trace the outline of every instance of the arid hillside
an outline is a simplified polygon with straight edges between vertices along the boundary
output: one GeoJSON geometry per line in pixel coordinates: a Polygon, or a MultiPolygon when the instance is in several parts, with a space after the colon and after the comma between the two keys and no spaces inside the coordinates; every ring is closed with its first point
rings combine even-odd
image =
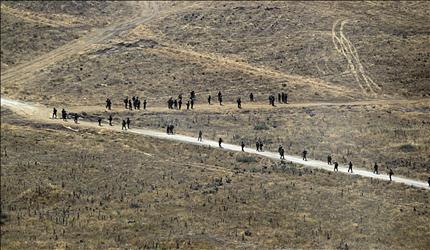
{"type": "Polygon", "coordinates": [[[16,65],[29,60],[61,46],[88,33],[92,28],[99,28],[104,26],[115,20],[122,19],[128,15],[132,15],[135,11],[129,3],[121,2],[85,1],[2,1],[1,6],[1,66],[2,72],[16,65]]]}
{"type": "MultiPolygon", "coordinates": [[[[429,18],[426,14],[430,4],[423,2],[382,3],[364,2],[189,2],[185,3],[164,3],[153,8],[150,17],[145,22],[123,29],[114,36],[93,45],[91,50],[84,53],[77,51],[71,57],[54,59],[51,65],[42,71],[33,70],[35,76],[18,88],[12,78],[6,78],[3,90],[12,95],[22,94],[22,98],[48,102],[73,102],[83,104],[102,102],[107,95],[117,100],[127,95],[145,96],[164,103],[166,97],[195,90],[203,101],[208,93],[223,90],[227,99],[231,101],[251,91],[265,98],[272,92],[284,91],[289,92],[292,100],[342,100],[382,98],[426,97],[430,93],[429,84],[429,18]],[[46,96],[30,94],[36,91],[46,96]]],[[[6,60],[15,60],[11,54],[6,60]]]]}

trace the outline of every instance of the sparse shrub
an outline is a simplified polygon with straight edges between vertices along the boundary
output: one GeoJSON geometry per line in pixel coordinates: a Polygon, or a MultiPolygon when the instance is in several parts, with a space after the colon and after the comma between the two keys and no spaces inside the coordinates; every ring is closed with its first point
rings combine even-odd
{"type": "Polygon", "coordinates": [[[256,162],[256,161],[255,157],[249,156],[237,156],[236,159],[237,162],[245,163],[249,163],[256,162]]]}
{"type": "Polygon", "coordinates": [[[254,130],[267,130],[270,128],[264,123],[259,123],[254,126],[254,130]]]}
{"type": "Polygon", "coordinates": [[[416,147],[414,145],[410,144],[404,144],[400,146],[400,150],[402,150],[404,152],[411,152],[416,151],[416,147]]]}

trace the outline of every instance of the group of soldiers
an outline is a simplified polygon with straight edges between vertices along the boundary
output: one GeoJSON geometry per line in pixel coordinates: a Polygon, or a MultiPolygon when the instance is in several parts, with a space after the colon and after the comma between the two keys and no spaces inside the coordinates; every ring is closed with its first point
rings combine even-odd
{"type": "MultiPolygon", "coordinates": [[[[140,98],[133,96],[130,100],[127,96],[124,100],[124,107],[129,110],[136,109],[140,110],[140,98]]],[[[179,94],[178,99],[169,98],[168,103],[168,109],[181,109],[183,96],[179,94]]],[[[188,109],[194,109],[194,101],[196,98],[195,92],[192,91],[186,105],[188,109]]],[[[327,155],[327,165],[334,165],[334,171],[338,172],[339,163],[332,160],[332,155],[327,155]]],[[[282,92],[278,94],[278,101],[281,103],[288,103],[288,95],[282,92]]],[[[130,129],[131,120],[128,118],[122,120],[122,130],[130,129]]],[[[278,151],[281,160],[285,160],[285,150],[282,145],[279,145],[278,151]]],[[[256,150],[262,152],[263,150],[263,143],[261,139],[256,140],[256,150]]],[[[64,107],[61,112],[61,118],[63,121],[67,121],[68,115],[64,107]]],[[[167,134],[174,134],[174,125],[171,124],[167,126],[167,134]]],[[[112,106],[112,102],[108,97],[106,100],[106,109],[111,110],[112,106]]],[[[348,173],[353,173],[353,165],[352,161],[349,161],[348,166],[348,173]]],[[[222,105],[223,97],[220,90],[217,96],[219,104],[222,105]]],[[[269,99],[271,105],[274,106],[275,100],[275,96],[270,94],[269,99]]],[[[78,123],[79,115],[77,112],[72,114],[75,123],[78,123]]],[[[377,163],[375,163],[373,173],[375,174],[379,174],[379,167],[377,163]]],[[[302,153],[302,159],[307,162],[307,150],[305,149],[302,153]]],[[[392,176],[394,175],[394,171],[390,168],[388,172],[389,180],[392,181],[392,176]]],[[[57,120],[57,108],[53,108],[52,118],[57,120]]],[[[223,139],[219,137],[218,143],[220,148],[222,148],[223,139]]],[[[245,141],[241,141],[240,145],[243,152],[245,148],[245,141]]],[[[113,117],[109,115],[108,119],[110,127],[112,125],[113,117]]],[[[200,129],[198,136],[198,141],[202,141],[202,132],[200,129]]],[[[253,93],[250,93],[249,98],[251,102],[255,101],[253,93]]],[[[241,108],[241,99],[240,96],[237,100],[238,108],[241,108]]],[[[143,109],[146,109],[147,102],[145,98],[143,105],[143,109]]],[[[98,123],[101,127],[102,118],[98,118],[98,123]]],[[[211,97],[209,94],[208,103],[211,104],[211,97]]],[[[428,182],[430,187],[430,176],[428,182]]]]}
{"type": "MultiPolygon", "coordinates": [[[[125,109],[130,110],[141,110],[141,101],[138,96],[134,96],[131,98],[127,97],[123,101],[125,109]]],[[[181,93],[176,99],[170,97],[167,102],[168,109],[174,109],[181,110],[184,103],[184,99],[181,93]]],[[[195,91],[191,91],[188,99],[185,103],[187,110],[193,109],[196,101],[196,95],[195,91]]],[[[283,92],[278,94],[278,103],[288,103],[288,94],[283,92]]],[[[220,90],[217,95],[217,99],[220,105],[223,105],[223,95],[220,90]]],[[[112,103],[111,99],[107,98],[105,102],[106,102],[106,107],[107,111],[112,109],[112,103]]],[[[275,99],[276,101],[275,95],[269,95],[269,101],[270,105],[275,106],[275,99]]],[[[237,107],[240,109],[242,108],[242,101],[241,97],[236,98],[237,107]]],[[[255,97],[253,93],[249,93],[249,101],[254,103],[255,97]]],[[[147,101],[145,98],[143,101],[143,109],[146,110],[147,106],[147,101]]],[[[207,99],[208,104],[211,105],[212,100],[212,96],[210,94],[207,99]]]]}
{"type": "MultiPolygon", "coordinates": [[[[177,99],[173,99],[171,96],[167,102],[168,106],[168,109],[174,109],[181,110],[183,102],[183,98],[182,94],[179,94],[177,99]]],[[[193,91],[192,91],[188,100],[185,104],[187,110],[192,109],[194,109],[195,96],[195,92],[193,91]]]]}
{"type": "MultiPolygon", "coordinates": [[[[140,110],[141,106],[141,101],[138,96],[133,96],[130,100],[127,96],[123,101],[125,109],[133,110],[134,109],[140,110]]],[[[145,110],[147,105],[147,101],[148,100],[144,99],[143,104],[143,109],[145,110]]],[[[111,100],[107,99],[106,103],[111,102],[109,101],[111,100]]],[[[109,110],[111,109],[106,106],[109,110]]]]}

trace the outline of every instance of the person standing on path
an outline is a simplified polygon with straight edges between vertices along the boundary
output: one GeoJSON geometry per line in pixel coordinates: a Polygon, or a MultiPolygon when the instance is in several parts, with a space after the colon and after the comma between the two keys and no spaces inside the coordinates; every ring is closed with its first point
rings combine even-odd
{"type": "Polygon", "coordinates": [[[126,121],[124,120],[122,120],[122,130],[127,130],[126,123],[126,121]]]}
{"type": "Polygon", "coordinates": [[[126,125],[127,123],[127,128],[130,129],[130,124],[131,122],[129,118],[127,116],[126,125]]]}
{"type": "Polygon", "coordinates": [[[244,150],[245,144],[242,140],[241,145],[242,152],[244,152],[244,150]]]}
{"type": "Polygon", "coordinates": [[[374,169],[373,173],[375,174],[379,174],[378,170],[378,166],[376,162],[375,161],[374,169]]]}
{"type": "Polygon", "coordinates": [[[102,126],[101,121],[102,123],[102,118],[99,117],[98,120],[98,125],[101,126],[102,126]]]}
{"type": "Polygon", "coordinates": [[[55,107],[53,108],[52,119],[57,119],[57,109],[55,107]]]}
{"type": "Polygon", "coordinates": [[[110,99],[108,97],[106,100],[106,109],[111,110],[112,103],[110,99]]]}
{"type": "Polygon", "coordinates": [[[335,161],[334,164],[334,171],[337,172],[338,172],[338,165],[339,165],[337,161],[335,161]]]}
{"type": "Polygon", "coordinates": [[[390,168],[389,172],[389,176],[390,182],[392,181],[392,177],[394,174],[393,170],[390,168]]]}
{"type": "Polygon", "coordinates": [[[209,105],[211,105],[211,95],[209,95],[207,100],[209,105]]]}
{"type": "Polygon", "coordinates": [[[302,152],[303,158],[304,159],[302,160],[307,161],[307,153],[306,149],[302,152]]]}
{"type": "Polygon", "coordinates": [[[76,113],[74,115],[74,121],[77,125],[78,123],[79,115],[76,113]]]}
{"type": "Polygon", "coordinates": [[[146,110],[147,105],[147,101],[145,98],[143,104],[143,109],[146,110]]]}
{"type": "Polygon", "coordinates": [[[200,129],[198,136],[198,141],[202,142],[202,132],[200,129]]]}
{"type": "Polygon", "coordinates": [[[109,125],[112,126],[112,119],[113,121],[112,115],[109,115],[108,122],[109,120],[109,125]]]}
{"type": "Polygon", "coordinates": [[[252,92],[251,92],[249,96],[250,100],[250,102],[254,102],[254,96],[252,92]]]}
{"type": "Polygon", "coordinates": [[[222,142],[223,142],[222,138],[219,138],[219,142],[218,140],[219,143],[219,147],[222,148],[222,142]]]}
{"type": "Polygon", "coordinates": [[[285,151],[281,145],[280,145],[278,149],[278,151],[280,155],[280,159],[283,160],[285,159],[284,155],[285,151]]]}
{"type": "Polygon", "coordinates": [[[350,161],[348,165],[348,174],[349,172],[353,173],[353,165],[351,161],[350,161]]]}
{"type": "Polygon", "coordinates": [[[327,159],[328,165],[332,165],[332,156],[329,154],[327,157],[327,159]]]}

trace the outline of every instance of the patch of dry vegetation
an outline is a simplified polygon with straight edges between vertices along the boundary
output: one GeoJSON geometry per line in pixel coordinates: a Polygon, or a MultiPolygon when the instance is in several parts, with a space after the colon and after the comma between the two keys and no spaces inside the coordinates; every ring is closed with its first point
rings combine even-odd
{"type": "Polygon", "coordinates": [[[191,248],[196,249],[219,248],[346,248],[409,248],[424,249],[429,243],[429,202],[428,192],[399,185],[362,178],[311,170],[260,158],[247,162],[236,161],[241,157],[246,157],[246,153],[235,153],[195,146],[156,140],[124,133],[110,133],[84,129],[76,133],[66,131],[55,125],[22,126],[8,124],[15,118],[3,113],[1,132],[1,178],[2,248],[9,249],[69,247],[100,248],[122,247],[153,248],[191,248]]]}

